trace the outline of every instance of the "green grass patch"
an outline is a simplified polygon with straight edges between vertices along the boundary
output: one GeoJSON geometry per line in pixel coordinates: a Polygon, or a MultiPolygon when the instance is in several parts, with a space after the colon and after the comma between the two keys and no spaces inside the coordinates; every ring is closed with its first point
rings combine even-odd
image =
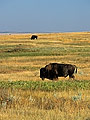
{"type": "Polygon", "coordinates": [[[76,80],[72,81],[67,81],[67,80],[65,81],[60,81],[54,82],[52,81],[50,82],[51,81],[47,82],[43,81],[45,82],[39,81],[16,81],[12,82],[8,81],[8,82],[1,81],[0,84],[0,88],[10,88],[21,89],[25,90],[29,89],[32,90],[47,91],[61,91],[76,90],[90,90],[90,80],[86,80],[80,81],[76,80]]]}
{"type": "Polygon", "coordinates": [[[62,56],[70,54],[69,55],[75,54],[84,56],[83,55],[84,53],[88,56],[90,56],[90,48],[88,47],[80,47],[82,48],[76,47],[67,47],[69,46],[61,47],[51,47],[53,46],[49,47],[33,47],[21,45],[18,45],[14,46],[0,46],[0,58],[15,57],[20,57],[27,56],[25,57],[30,56],[62,56]]]}

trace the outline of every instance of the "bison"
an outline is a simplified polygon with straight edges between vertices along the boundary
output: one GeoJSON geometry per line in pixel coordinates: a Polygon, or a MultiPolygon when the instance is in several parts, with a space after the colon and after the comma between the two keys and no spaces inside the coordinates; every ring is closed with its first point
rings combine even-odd
{"type": "Polygon", "coordinates": [[[33,39],[37,39],[39,37],[36,35],[32,35],[31,37],[31,41],[33,39]]]}
{"type": "Polygon", "coordinates": [[[74,80],[75,76],[72,74],[77,73],[77,67],[75,65],[67,64],[52,63],[51,63],[49,64],[44,67],[40,69],[40,77],[43,81],[45,78],[52,80],[57,80],[59,76],[60,77],[67,77],[69,74],[69,78],[73,78],[74,80]]]}

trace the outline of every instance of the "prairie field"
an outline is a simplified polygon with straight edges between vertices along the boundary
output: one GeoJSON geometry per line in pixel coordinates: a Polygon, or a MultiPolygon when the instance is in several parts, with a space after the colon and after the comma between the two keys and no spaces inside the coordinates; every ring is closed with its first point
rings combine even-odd
{"type": "Polygon", "coordinates": [[[0,37],[0,120],[90,120],[90,32],[76,32],[74,33],[39,33],[35,34],[38,35],[38,39],[32,40],[30,38],[32,34],[1,34],[0,37]],[[75,80],[69,79],[69,77],[65,78],[63,77],[59,77],[58,81],[53,81],[46,79],[43,82],[40,78],[40,68],[46,66],[44,65],[48,64],[53,62],[62,63],[67,63],[72,64],[77,66],[78,70],[77,74],[75,74],[75,80]]]}

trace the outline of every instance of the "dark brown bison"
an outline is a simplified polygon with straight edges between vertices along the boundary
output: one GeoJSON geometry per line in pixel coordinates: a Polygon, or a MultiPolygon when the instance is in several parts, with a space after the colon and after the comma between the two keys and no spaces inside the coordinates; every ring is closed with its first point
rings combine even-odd
{"type": "Polygon", "coordinates": [[[75,76],[72,74],[77,73],[77,67],[75,65],[67,64],[52,63],[51,63],[49,64],[44,67],[40,69],[40,78],[43,80],[46,78],[51,80],[58,79],[58,77],[67,77],[69,74],[69,78],[73,78],[74,80],[75,76]]]}
{"type": "Polygon", "coordinates": [[[31,41],[33,39],[37,39],[39,37],[36,35],[32,35],[31,37],[31,41]]]}

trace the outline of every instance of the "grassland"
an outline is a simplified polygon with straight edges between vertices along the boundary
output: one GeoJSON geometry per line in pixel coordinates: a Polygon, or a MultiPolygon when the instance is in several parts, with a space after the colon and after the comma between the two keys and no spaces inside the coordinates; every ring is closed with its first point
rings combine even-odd
{"type": "Polygon", "coordinates": [[[30,38],[31,34],[18,34],[4,35],[0,35],[0,119],[3,120],[18,120],[16,119],[23,120],[87,120],[85,119],[90,120],[90,32],[80,32],[76,33],[59,33],[41,34],[37,34],[39,39],[35,40],[30,40],[30,38]],[[47,79],[46,78],[44,82],[40,80],[39,73],[39,69],[44,66],[50,62],[54,62],[65,63],[75,64],[78,68],[78,72],[75,76],[75,80],[68,80],[68,76],[67,78],[59,78],[58,82],[53,82],[47,79]]]}

